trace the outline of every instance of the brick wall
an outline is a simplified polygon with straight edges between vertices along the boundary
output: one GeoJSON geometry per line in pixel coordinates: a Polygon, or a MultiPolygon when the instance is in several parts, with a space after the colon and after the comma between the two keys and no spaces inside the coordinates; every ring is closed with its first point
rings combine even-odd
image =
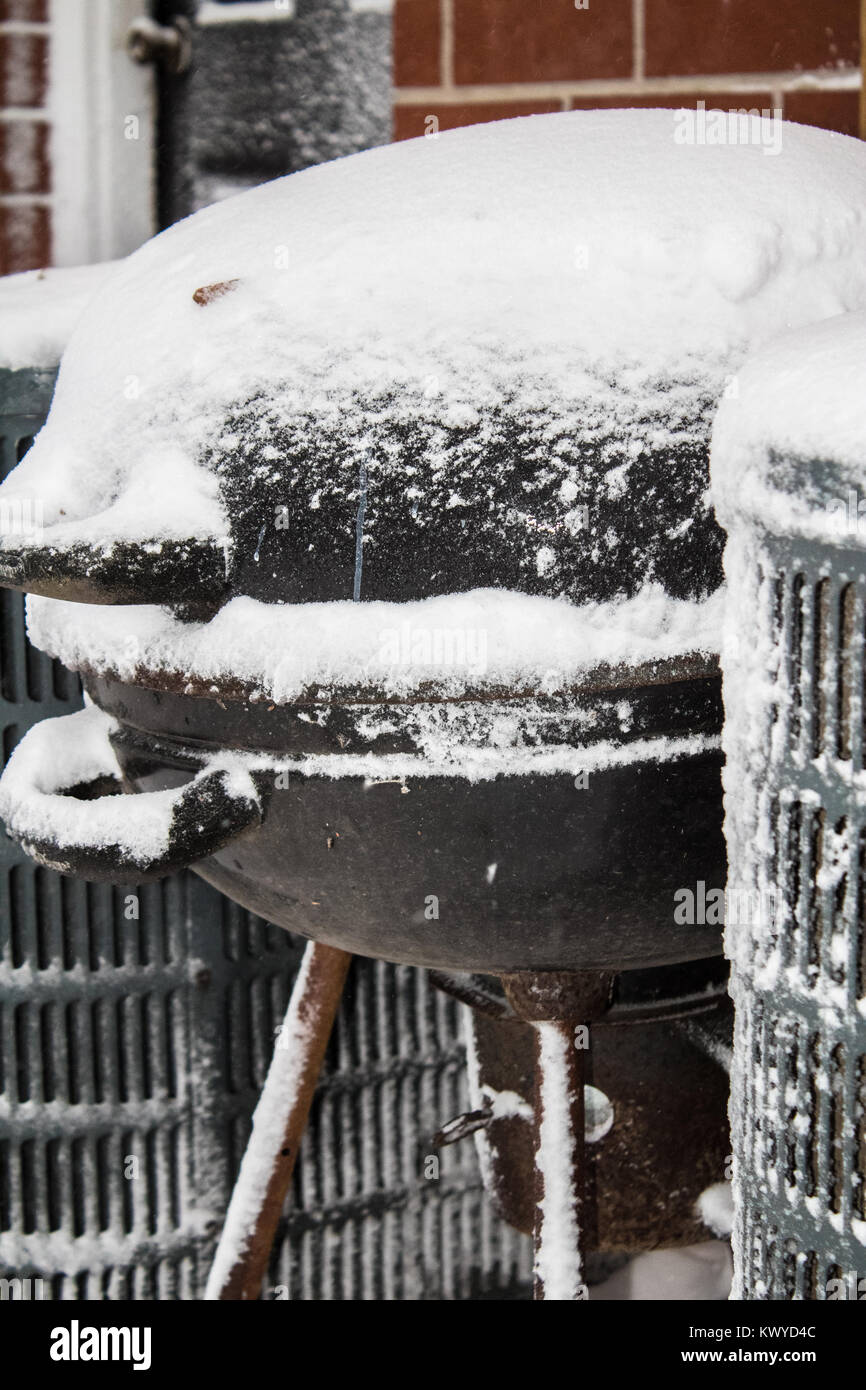
{"type": "Polygon", "coordinates": [[[859,98],[859,0],[621,0],[394,0],[394,138],[403,139],[424,134],[434,116],[440,129],[524,114],[606,106],[684,106],[704,100],[709,108],[781,108],[786,118],[856,135],[859,98]]]}
{"type": "Polygon", "coordinates": [[[0,274],[44,266],[51,260],[50,168],[47,99],[49,32],[48,0],[0,0],[0,274]]]}

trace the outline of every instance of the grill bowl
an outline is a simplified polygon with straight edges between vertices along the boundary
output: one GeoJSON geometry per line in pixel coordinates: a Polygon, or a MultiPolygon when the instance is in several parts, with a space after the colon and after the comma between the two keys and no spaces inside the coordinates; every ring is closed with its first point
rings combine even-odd
{"type": "Polygon", "coordinates": [[[192,866],[202,877],[250,910],[296,933],[361,954],[409,964],[494,973],[551,969],[624,969],[665,965],[721,953],[719,926],[677,924],[674,893],[701,880],[723,886],[726,865],[721,812],[721,757],[710,736],[685,755],[658,759],[642,755],[649,741],[657,750],[701,709],[704,726],[712,729],[718,718],[718,679],[709,676],[635,691],[632,706],[643,713],[633,753],[623,744],[619,764],[593,767],[594,745],[572,750],[591,769],[583,779],[571,770],[510,773],[507,752],[497,774],[474,779],[456,772],[412,774],[414,754],[405,755],[405,775],[379,780],[358,770],[358,711],[344,706],[338,736],[344,751],[304,757],[305,745],[322,750],[323,733],[306,707],[246,710],[224,700],[164,693],[101,678],[87,683],[92,698],[121,723],[113,745],[129,788],[148,793],[188,782],[206,752],[228,746],[250,753],[290,747],[297,756],[285,782],[270,791],[263,823],[192,866]],[[317,774],[317,756],[328,759],[328,775],[317,774]]]}

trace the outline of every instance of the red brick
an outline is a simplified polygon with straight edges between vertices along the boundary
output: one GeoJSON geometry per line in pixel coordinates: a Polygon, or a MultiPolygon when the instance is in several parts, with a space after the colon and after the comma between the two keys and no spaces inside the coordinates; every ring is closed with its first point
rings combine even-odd
{"type": "Polygon", "coordinates": [[[49,134],[47,125],[43,122],[26,120],[0,122],[0,194],[15,194],[46,193],[50,191],[49,134]]]}
{"type": "Polygon", "coordinates": [[[393,80],[395,87],[414,86],[437,86],[441,80],[441,13],[440,0],[396,0],[393,17],[393,80]]]}
{"type": "Polygon", "coordinates": [[[0,22],[10,21],[41,22],[47,22],[49,18],[49,0],[0,0],[0,22]]]}
{"type": "Polygon", "coordinates": [[[589,9],[577,9],[573,0],[455,0],[455,79],[459,84],[559,80],[630,76],[632,72],[632,0],[590,0],[589,9]]]}
{"type": "Polygon", "coordinates": [[[516,117],[548,113],[561,110],[561,104],[557,101],[500,102],[453,104],[438,103],[434,101],[425,106],[418,105],[396,106],[394,110],[394,140],[399,141],[425,135],[427,118],[433,114],[438,118],[440,130],[444,130],[516,117]]]}
{"type": "Polygon", "coordinates": [[[0,275],[47,266],[51,259],[51,239],[50,216],[47,208],[40,206],[0,206],[0,275]]]}
{"type": "Polygon", "coordinates": [[[773,106],[771,94],[767,92],[749,93],[705,93],[695,93],[644,95],[623,94],[613,97],[598,97],[576,98],[571,101],[571,109],[650,108],[671,109],[696,108],[699,101],[704,101],[707,110],[771,110],[773,106]]]}
{"type": "Polygon", "coordinates": [[[859,114],[859,91],[804,91],[784,94],[784,116],[788,120],[854,136],[858,136],[859,114]]]}
{"type": "Polygon", "coordinates": [[[27,34],[0,34],[0,106],[41,107],[45,101],[47,79],[48,47],[47,39],[39,35],[27,34]]]}
{"type": "Polygon", "coordinates": [[[856,64],[859,59],[859,0],[786,0],[783,6],[763,0],[646,0],[646,72],[648,76],[811,69],[841,63],[856,64]]]}

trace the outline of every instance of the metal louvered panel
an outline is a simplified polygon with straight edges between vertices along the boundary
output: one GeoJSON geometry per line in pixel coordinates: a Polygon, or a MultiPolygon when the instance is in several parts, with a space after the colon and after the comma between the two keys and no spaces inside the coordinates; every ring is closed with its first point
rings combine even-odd
{"type": "Polygon", "coordinates": [[[71,881],[22,864],[14,872],[32,875],[42,915],[29,914],[26,898],[3,917],[12,927],[2,969],[3,1100],[1,1114],[4,1203],[0,1256],[5,1272],[42,1278],[60,1298],[128,1297],[133,1288],[150,1287],[152,1296],[177,1296],[195,1288],[196,1254],[202,1243],[194,1158],[198,1120],[188,1059],[195,983],[184,879],[128,891],[71,881]],[[139,920],[126,920],[125,909],[137,902],[139,920]]]}
{"type": "MultiPolygon", "coordinates": [[[[26,926],[10,933],[2,976],[3,1099],[0,1114],[3,1157],[1,1263],[3,1277],[40,1278],[55,1298],[192,1298],[200,1295],[232,1180],[249,1133],[250,1118],[301,952],[301,943],[243,912],[189,875],[139,889],[140,920],[122,921],[125,891],[76,883],[36,869],[54,888],[54,912],[21,958],[26,926]]],[[[444,1299],[525,1296],[530,1275],[530,1246],[495,1217],[483,1192],[472,1145],[435,1152],[429,1140],[443,1119],[468,1107],[458,1005],[430,989],[425,973],[357,959],[340,1014],[299,1162],[265,1297],[301,1299],[444,1299]]]]}
{"type": "MultiPolygon", "coordinates": [[[[42,718],[53,714],[68,713],[80,706],[79,681],[61,665],[30,646],[25,637],[24,595],[0,589],[0,718],[2,722],[4,760],[29,726],[42,718]]],[[[0,479],[5,478],[23,457],[43,422],[49,406],[56,373],[49,371],[32,372],[0,370],[0,479]]]]}
{"type": "MultiPolygon", "coordinates": [[[[866,632],[866,577],[860,557],[814,545],[761,541],[758,575],[738,574],[736,563],[728,567],[736,604],[738,584],[752,595],[755,630],[748,635],[750,645],[766,657],[765,709],[751,711],[757,729],[765,717],[770,736],[747,775],[745,800],[759,808],[754,826],[763,883],[775,885],[775,915],[758,930],[746,926],[734,954],[733,989],[737,1010],[732,1100],[737,1206],[735,1293],[751,1299],[818,1299],[854,1297],[866,1271],[866,800],[864,792],[864,636],[866,632]]],[[[730,803],[728,816],[738,823],[743,809],[730,803]]]]}
{"type": "MultiPolygon", "coordinates": [[[[194,1299],[200,1295],[303,944],[236,907],[191,873],[140,888],[85,884],[40,868],[3,836],[0,840],[0,1278],[40,1279],[42,1296],[59,1300],[194,1299]]],[[[344,998],[272,1267],[269,1297],[300,1299],[438,1299],[529,1296],[530,1246],[495,1217],[484,1195],[472,1145],[432,1152],[429,1136],[468,1104],[457,1004],[432,990],[424,973],[357,959],[344,998]]],[[[33,722],[80,706],[78,680],[26,643],[23,596],[0,590],[0,709],[5,757],[33,722]]],[[[0,371],[0,445],[4,475],[21,458],[48,411],[54,373],[0,371]]]]}
{"type": "Polygon", "coordinates": [[[436,1151],[430,1140],[444,1119],[470,1109],[462,1034],[462,1006],[432,988],[426,972],[378,962],[355,961],[296,1171],[292,1204],[278,1241],[270,1273],[271,1296],[322,1300],[451,1300],[528,1297],[531,1283],[531,1244],[494,1215],[481,1184],[474,1144],[459,1144],[436,1151]]]}

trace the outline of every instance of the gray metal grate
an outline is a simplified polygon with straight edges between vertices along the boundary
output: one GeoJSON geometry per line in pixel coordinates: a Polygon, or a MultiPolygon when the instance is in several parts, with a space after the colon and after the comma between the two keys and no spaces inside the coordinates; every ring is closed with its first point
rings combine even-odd
{"type": "Polygon", "coordinates": [[[426,971],[356,960],[295,1176],[295,1199],[271,1269],[271,1288],[302,1299],[441,1300],[530,1297],[532,1260],[531,1243],[496,1217],[479,1180],[475,1147],[470,1141],[436,1150],[430,1143],[444,1116],[452,1117],[471,1109],[460,1020],[465,1008],[432,987],[426,971]]]}
{"type": "MultiPolygon", "coordinates": [[[[765,709],[748,711],[756,730],[765,716],[769,735],[762,750],[754,749],[744,800],[756,808],[753,832],[758,849],[760,883],[775,889],[775,920],[741,926],[731,937],[735,965],[732,988],[737,1006],[732,1101],[737,1206],[735,1296],[778,1300],[856,1297],[859,1280],[866,1278],[866,800],[863,796],[864,740],[864,639],[866,632],[866,576],[860,559],[832,548],[761,539],[757,574],[739,574],[737,564],[727,565],[735,603],[751,592],[755,630],[745,635],[748,646],[766,657],[765,709]]],[[[728,817],[738,835],[745,835],[744,808],[729,800],[728,817]]],[[[735,850],[731,872],[739,869],[735,850]]]]}
{"type": "MultiPolygon", "coordinates": [[[[43,1297],[59,1299],[193,1299],[201,1296],[216,1239],[303,944],[238,908],[190,873],[140,888],[85,884],[39,868],[4,837],[0,841],[0,1278],[40,1279],[43,1297]]],[[[436,1156],[429,1139],[445,1120],[468,1107],[459,1006],[430,987],[425,973],[358,959],[352,970],[273,1262],[267,1297],[299,1299],[444,1299],[529,1296],[530,1244],[496,1219],[483,1192],[473,1145],[455,1146],[436,1156]]],[[[25,642],[22,596],[0,590],[0,685],[5,756],[34,721],[79,707],[78,681],[25,642]]],[[[54,373],[0,373],[0,432],[4,473],[18,461],[48,410],[54,373]]]]}

